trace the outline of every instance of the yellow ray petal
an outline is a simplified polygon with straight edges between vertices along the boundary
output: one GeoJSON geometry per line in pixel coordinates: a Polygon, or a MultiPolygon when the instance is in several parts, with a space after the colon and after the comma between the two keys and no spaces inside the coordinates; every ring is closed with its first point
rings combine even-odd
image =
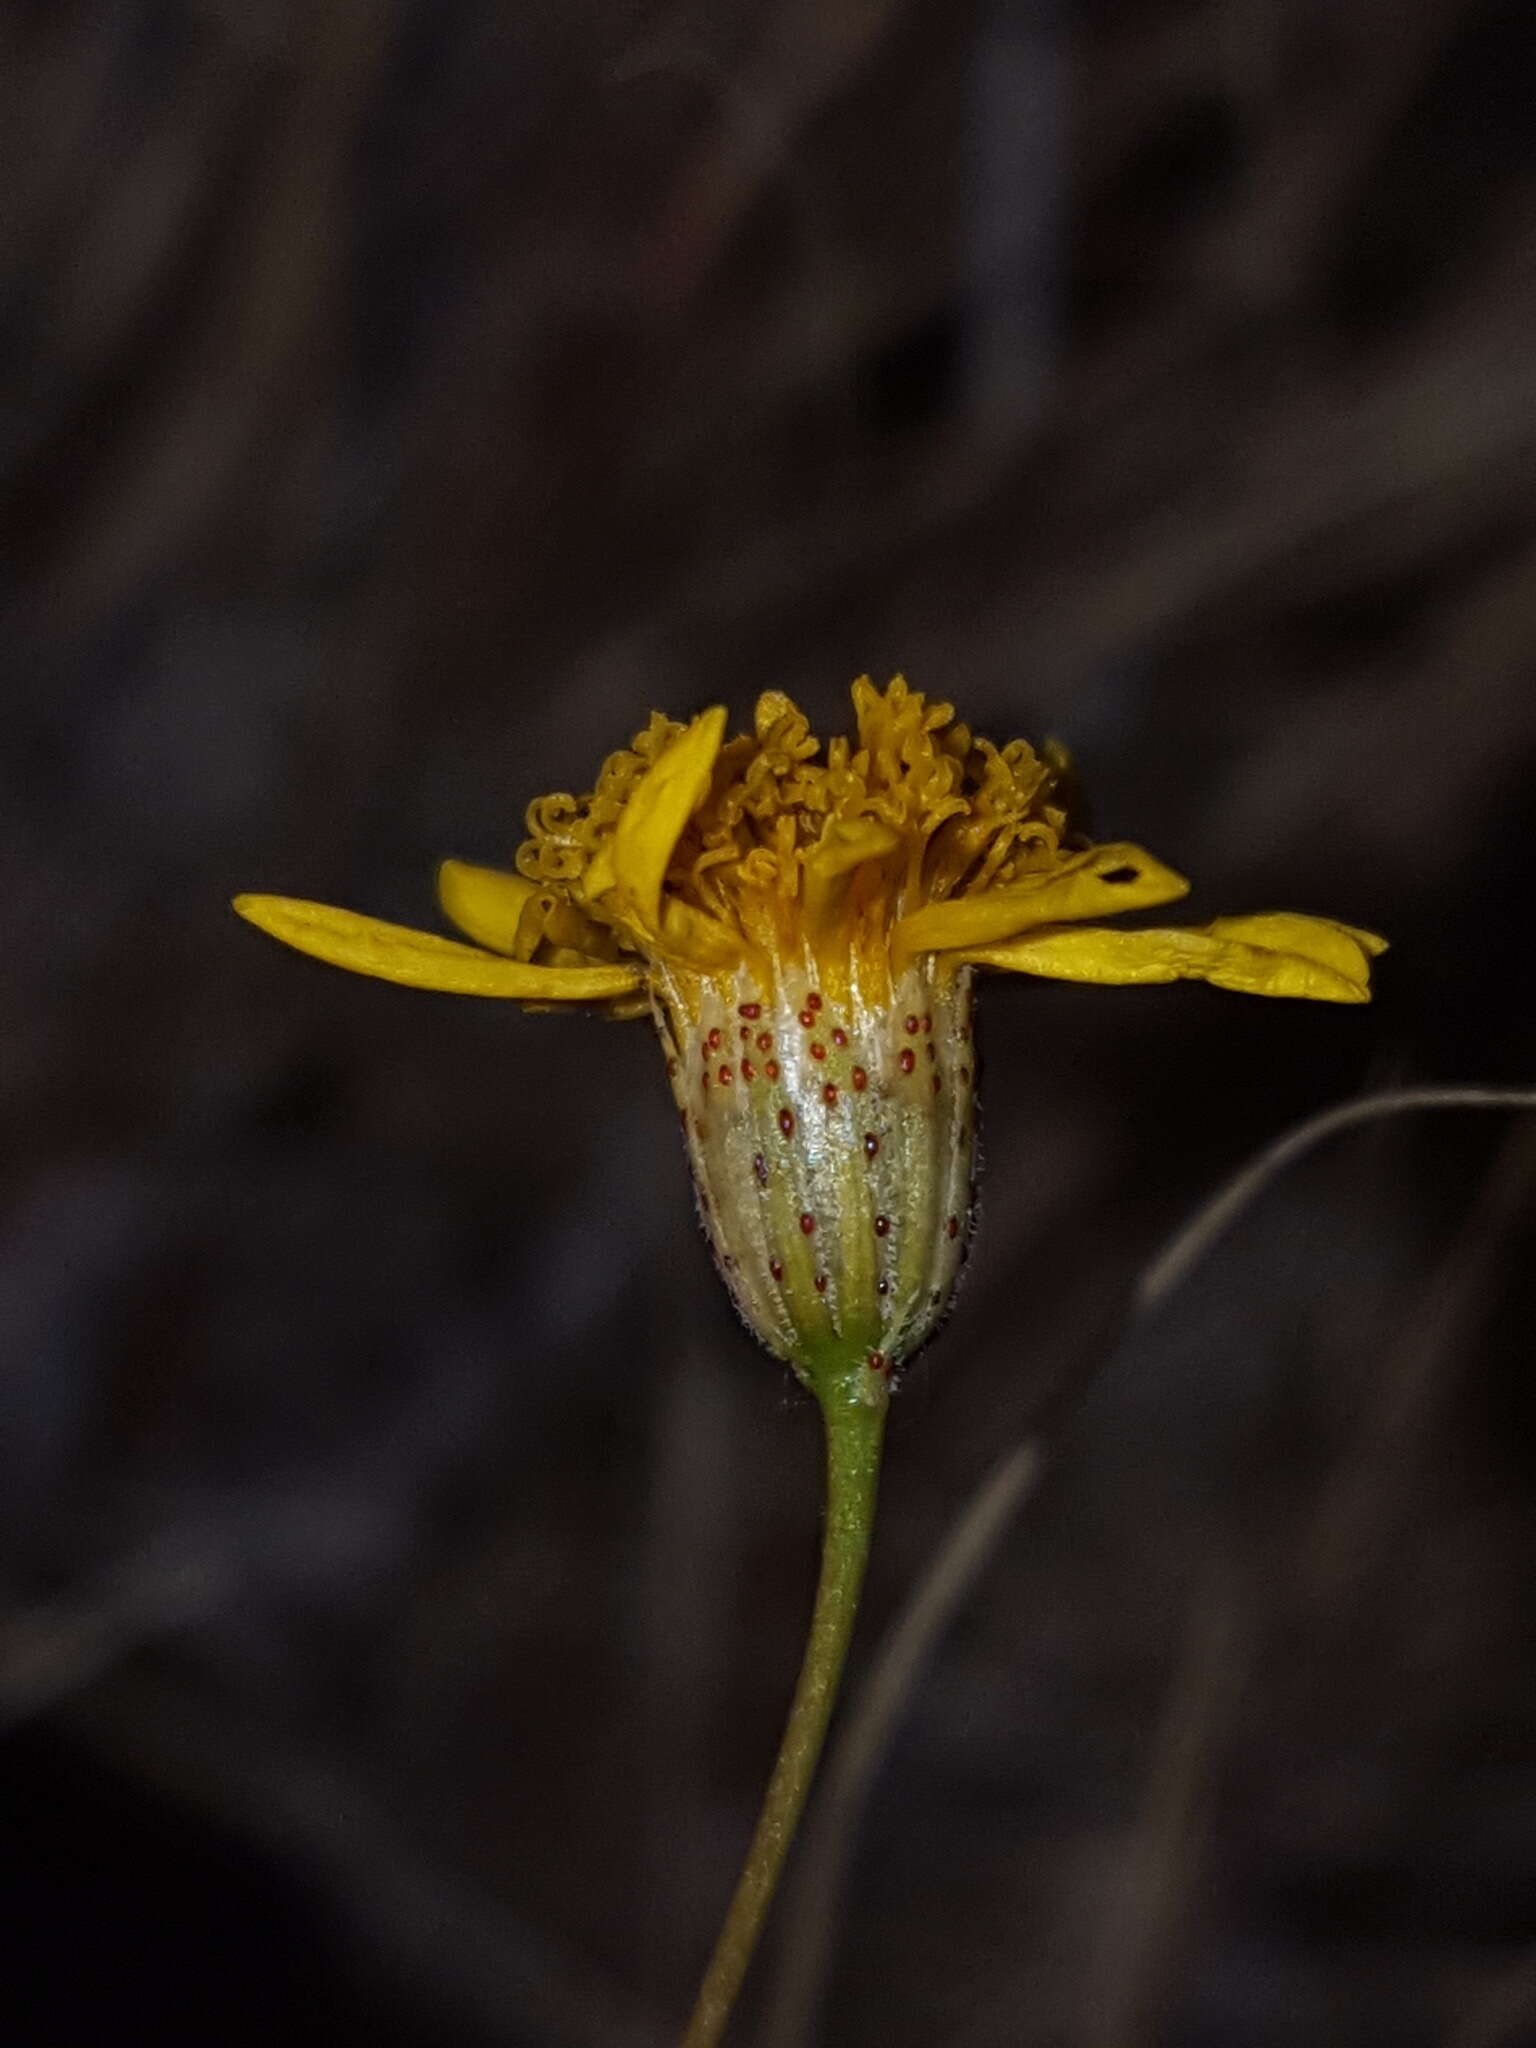
{"type": "Polygon", "coordinates": [[[649,933],[658,929],[662,883],[674,849],[691,816],[709,790],[713,766],[724,737],[727,712],[718,705],[699,715],[657,758],[639,782],[616,823],[611,844],[612,887],[623,911],[649,933]]]}
{"type": "Polygon", "coordinates": [[[706,973],[736,966],[744,956],[741,940],[726,924],[674,897],[669,897],[662,908],[660,935],[666,949],[677,954],[688,964],[706,973]]]}
{"type": "Polygon", "coordinates": [[[527,902],[538,892],[538,885],[515,874],[447,858],[438,865],[437,894],[440,906],[451,922],[480,945],[503,954],[516,955],[518,927],[527,902]]]}
{"type": "Polygon", "coordinates": [[[582,901],[587,904],[595,904],[615,887],[616,877],[612,853],[612,836],[602,841],[588,862],[580,878],[579,889],[582,901]]]}
{"type": "Polygon", "coordinates": [[[1363,984],[1369,979],[1369,959],[1387,950],[1387,942],[1374,933],[1335,921],[1293,912],[1269,912],[1217,918],[1205,928],[1215,936],[1256,945],[1267,950],[1297,953],[1363,984]]]}
{"type": "Polygon", "coordinates": [[[846,896],[850,878],[862,865],[886,858],[901,846],[900,837],[890,825],[868,818],[832,821],[824,830],[818,843],[805,854],[803,865],[803,908],[806,925],[813,935],[822,935],[835,923],[846,896]]]}
{"type": "Polygon", "coordinates": [[[1186,895],[1190,886],[1185,879],[1135,845],[1111,842],[1094,848],[1041,879],[933,903],[900,921],[893,935],[893,946],[903,954],[990,945],[1036,927],[1168,904],[1186,895]]]}
{"type": "MultiPolygon", "coordinates": [[[[1155,984],[1195,978],[1238,992],[1348,1003],[1369,1001],[1365,962],[1358,977],[1301,950],[1275,950],[1222,935],[1213,927],[1185,929],[1171,928],[1125,931],[1102,927],[1041,931],[1000,945],[965,950],[959,957],[967,963],[1050,978],[1106,984],[1155,984]]],[[[1245,919],[1217,921],[1224,924],[1245,923],[1245,919]]]]}
{"type": "Polygon", "coordinates": [[[453,941],[322,904],[266,895],[243,895],[234,899],[234,909],[250,923],[298,950],[338,967],[405,985],[453,993],[548,1002],[590,1002],[626,995],[643,985],[640,972],[625,966],[576,967],[534,966],[510,960],[453,941]]]}

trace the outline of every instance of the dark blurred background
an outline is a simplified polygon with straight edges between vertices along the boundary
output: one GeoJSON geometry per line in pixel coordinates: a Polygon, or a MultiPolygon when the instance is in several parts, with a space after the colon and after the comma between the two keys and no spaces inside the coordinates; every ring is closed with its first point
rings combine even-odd
{"type": "MultiPolygon", "coordinates": [[[[1527,961],[1536,866],[1536,14],[1525,0],[765,0],[326,0],[14,0],[0,12],[4,936],[0,1276],[0,1944],[8,2042],[371,2042],[414,2048],[659,2048],[676,2034],[736,1870],[797,1660],[813,1570],[818,1448],[808,1406],[735,1328],[705,1259],[652,1034],[356,982],[276,950],[227,914],[240,887],[309,895],[425,924],[439,855],[508,862],[531,795],[575,787],[647,716],[783,686],[836,731],[853,675],[901,670],[993,736],[1058,734],[1081,761],[1102,834],[1138,838],[1197,879],[1194,915],[1286,904],[1379,927],[1394,941],[1367,1012],[1168,990],[992,986],[983,1004],[987,1178],[966,1293],[898,1400],[862,1660],[999,1450],[1043,1431],[1050,1468],[917,1685],[856,1845],[821,2038],[826,2048],[1507,2048],[1536,2040],[1536,1658],[1531,1640],[1535,1143],[1518,1118],[1443,1114],[1343,1138],[1280,1180],[1155,1319],[1123,1328],[1142,1263],[1228,1171],[1300,1115],[1374,1084],[1536,1079],[1527,961]]],[[[737,2038],[754,2041],[781,1952],[770,1944],[737,2038]]]]}

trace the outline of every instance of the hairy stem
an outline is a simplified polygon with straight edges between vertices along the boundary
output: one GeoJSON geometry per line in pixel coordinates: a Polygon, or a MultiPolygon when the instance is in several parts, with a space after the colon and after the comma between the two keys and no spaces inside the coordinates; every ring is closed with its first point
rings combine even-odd
{"type": "Polygon", "coordinates": [[[818,1761],[837,1692],[862,1586],[874,1519],[886,1401],[869,1404],[836,1379],[820,1393],[826,1445],[826,1510],[819,1581],[806,1651],[782,1739],[747,1857],[680,2048],[712,2048],[721,2038],[758,1941],[818,1761]]]}

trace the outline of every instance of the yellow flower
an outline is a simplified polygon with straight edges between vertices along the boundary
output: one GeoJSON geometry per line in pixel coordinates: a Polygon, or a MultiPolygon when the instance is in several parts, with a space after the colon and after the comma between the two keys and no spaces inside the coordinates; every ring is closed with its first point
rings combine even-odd
{"type": "Polygon", "coordinates": [[[1202,979],[1224,988],[1348,1003],[1368,1001],[1369,963],[1385,942],[1345,924],[1283,911],[1219,919],[1201,927],[1121,929],[1094,920],[1177,901],[1188,883],[1134,844],[1087,844],[1069,832],[1062,755],[1018,740],[996,747],[897,679],[882,693],[864,678],[853,685],[856,734],[820,745],[792,700],[775,691],[759,698],[753,733],[729,739],[719,706],[682,726],[660,715],[603,766],[592,793],[535,800],[515,874],[446,861],[437,877],[441,907],[472,946],[325,906],[262,895],[237,898],[239,914],[298,949],[345,968],[420,987],[513,999],[531,1008],[599,1003],[617,1015],[653,1015],[685,1129],[705,1230],[739,1311],[766,1346],[824,1393],[832,1380],[866,1403],[884,1402],[891,1371],[930,1334],[950,1295],[968,1227],[974,1136],[973,976],[977,968],[1110,984],[1202,979]]]}

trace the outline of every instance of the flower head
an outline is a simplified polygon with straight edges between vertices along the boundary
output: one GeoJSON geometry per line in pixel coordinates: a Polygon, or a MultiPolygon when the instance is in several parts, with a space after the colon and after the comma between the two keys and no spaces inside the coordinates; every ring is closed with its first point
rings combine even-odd
{"type": "Polygon", "coordinates": [[[1108,926],[1098,920],[1177,901],[1188,883],[1134,844],[1089,844],[1070,829],[1064,756],[1017,740],[998,748],[897,678],[882,692],[864,678],[853,684],[855,733],[821,744],[792,700],[773,690],[759,698],[752,733],[726,738],[726,712],[716,706],[684,726],[659,715],[603,765],[592,792],[536,799],[514,874],[445,861],[437,878],[442,909],[473,946],[312,903],[244,895],[235,908],[268,933],[333,964],[411,985],[513,999],[532,1009],[599,1003],[618,1016],[653,1015],[684,1126],[705,1230],[737,1307],[760,1339],[822,1393],[832,1380],[862,1401],[884,1401],[890,1373],[934,1328],[965,1250],[974,1144],[973,975],[978,968],[1109,984],[1201,979],[1227,989],[1349,1003],[1368,1001],[1369,963],[1384,941],[1348,925],[1283,911],[1225,918],[1194,928],[1108,926]]]}

